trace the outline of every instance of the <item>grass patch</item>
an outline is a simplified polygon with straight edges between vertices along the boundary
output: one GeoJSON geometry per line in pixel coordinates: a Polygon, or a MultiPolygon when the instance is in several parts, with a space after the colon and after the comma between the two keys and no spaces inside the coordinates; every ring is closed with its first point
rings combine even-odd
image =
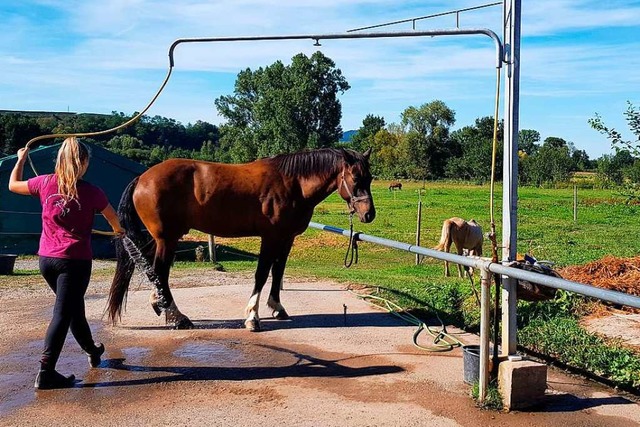
{"type": "Polygon", "coordinates": [[[479,402],[479,383],[475,382],[472,387],[472,396],[476,401],[479,407],[483,409],[499,411],[503,409],[503,400],[498,388],[497,384],[497,380],[494,380],[489,383],[487,390],[487,393],[484,402],[479,402]]]}

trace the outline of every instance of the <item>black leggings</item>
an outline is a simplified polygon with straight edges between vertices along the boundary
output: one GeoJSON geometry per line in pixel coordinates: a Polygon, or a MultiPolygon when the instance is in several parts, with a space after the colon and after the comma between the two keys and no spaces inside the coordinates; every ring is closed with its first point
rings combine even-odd
{"type": "Polygon", "coordinates": [[[92,260],[78,260],[46,257],[40,256],[39,261],[40,272],[56,296],[52,319],[46,333],[41,363],[43,369],[54,369],[64,344],[69,328],[81,348],[86,352],[93,350],[95,346],[85,314],[84,296],[90,280],[92,265],[92,260]]]}

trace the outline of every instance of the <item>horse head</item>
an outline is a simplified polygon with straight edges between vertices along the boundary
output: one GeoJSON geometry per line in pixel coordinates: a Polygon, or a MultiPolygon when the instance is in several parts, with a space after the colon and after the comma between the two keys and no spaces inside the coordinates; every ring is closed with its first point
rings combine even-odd
{"type": "Polygon", "coordinates": [[[361,222],[369,223],[374,220],[376,214],[370,187],[372,179],[369,164],[369,160],[371,149],[369,149],[364,153],[360,153],[350,150],[344,150],[344,160],[343,167],[338,179],[338,191],[340,195],[347,203],[351,214],[357,213],[361,222]]]}

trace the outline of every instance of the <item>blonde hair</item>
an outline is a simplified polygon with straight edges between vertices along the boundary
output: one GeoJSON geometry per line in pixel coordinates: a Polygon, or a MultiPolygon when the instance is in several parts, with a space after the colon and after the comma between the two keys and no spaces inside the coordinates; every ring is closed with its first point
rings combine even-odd
{"type": "Polygon", "coordinates": [[[62,144],[58,152],[55,169],[55,174],[57,178],[58,192],[68,200],[77,199],[78,195],[77,188],[77,182],[84,174],[88,168],[89,160],[89,151],[85,144],[78,141],[76,137],[68,137],[62,144]]]}

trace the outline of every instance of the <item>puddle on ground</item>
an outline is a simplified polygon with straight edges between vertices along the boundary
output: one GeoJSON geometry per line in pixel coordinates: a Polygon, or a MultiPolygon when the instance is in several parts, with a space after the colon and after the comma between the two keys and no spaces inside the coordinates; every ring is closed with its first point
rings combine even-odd
{"type": "Polygon", "coordinates": [[[223,366],[236,366],[245,359],[243,352],[236,348],[231,347],[218,342],[192,342],[184,344],[179,348],[173,352],[173,356],[188,359],[194,362],[208,365],[223,366]]]}

